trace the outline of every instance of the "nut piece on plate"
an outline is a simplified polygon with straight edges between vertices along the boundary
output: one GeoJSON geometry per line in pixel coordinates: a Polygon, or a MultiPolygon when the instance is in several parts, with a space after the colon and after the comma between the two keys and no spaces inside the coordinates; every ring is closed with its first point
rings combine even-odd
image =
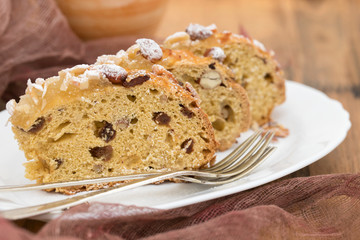
{"type": "Polygon", "coordinates": [[[199,83],[203,88],[207,89],[211,89],[216,87],[220,85],[222,81],[221,79],[221,75],[216,71],[211,70],[206,72],[201,76],[199,83]]]}

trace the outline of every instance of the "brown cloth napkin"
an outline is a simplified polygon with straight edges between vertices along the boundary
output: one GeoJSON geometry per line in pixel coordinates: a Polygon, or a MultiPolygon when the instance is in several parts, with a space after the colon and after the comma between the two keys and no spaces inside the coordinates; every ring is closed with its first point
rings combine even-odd
{"type": "Polygon", "coordinates": [[[0,239],[27,239],[31,240],[40,239],[110,239],[183,239],[284,239],[360,239],[360,175],[342,174],[289,179],[276,182],[260,187],[229,196],[172,210],[159,210],[141,207],[99,203],[84,204],[73,208],[65,212],[62,216],[49,222],[38,234],[34,235],[16,227],[4,219],[0,219],[0,239]]]}

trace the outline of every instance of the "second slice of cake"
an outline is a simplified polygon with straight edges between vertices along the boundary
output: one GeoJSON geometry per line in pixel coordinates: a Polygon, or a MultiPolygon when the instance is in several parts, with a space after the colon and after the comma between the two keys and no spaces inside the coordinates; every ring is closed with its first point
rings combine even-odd
{"type": "MultiPolygon", "coordinates": [[[[112,63],[120,65],[124,65],[130,68],[135,68],[139,66],[146,69],[150,69],[155,65],[160,65],[173,74],[175,78],[181,86],[193,92],[194,96],[198,94],[201,100],[200,106],[208,116],[214,128],[216,139],[219,143],[219,150],[223,151],[231,147],[241,132],[248,130],[250,123],[250,113],[249,102],[246,91],[238,84],[232,80],[233,76],[232,72],[225,66],[210,57],[199,57],[186,50],[174,50],[162,48],[152,40],[148,39],[139,39],[136,44],[131,47],[126,51],[121,51],[116,55],[105,55],[98,58],[97,64],[112,63]],[[159,57],[144,50],[151,48],[155,52],[159,53],[159,57]]],[[[191,118],[192,114],[185,105],[181,112],[186,116],[191,118]]]]}

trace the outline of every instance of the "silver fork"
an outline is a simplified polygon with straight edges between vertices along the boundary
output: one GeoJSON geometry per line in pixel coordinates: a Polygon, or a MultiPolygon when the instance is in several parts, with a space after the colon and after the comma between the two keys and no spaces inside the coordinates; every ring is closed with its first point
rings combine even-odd
{"type": "Polygon", "coordinates": [[[206,169],[198,171],[182,171],[170,172],[147,177],[143,179],[138,179],[131,182],[109,188],[99,190],[68,198],[63,200],[27,207],[4,211],[0,212],[0,216],[13,220],[30,217],[58,210],[64,209],[101,197],[153,183],[173,178],[195,183],[214,185],[219,185],[229,183],[237,180],[250,172],[264,160],[274,151],[275,147],[270,147],[268,146],[274,134],[268,132],[264,134],[264,136],[258,139],[261,132],[256,132],[253,136],[248,139],[224,159],[220,162],[206,169]]]}

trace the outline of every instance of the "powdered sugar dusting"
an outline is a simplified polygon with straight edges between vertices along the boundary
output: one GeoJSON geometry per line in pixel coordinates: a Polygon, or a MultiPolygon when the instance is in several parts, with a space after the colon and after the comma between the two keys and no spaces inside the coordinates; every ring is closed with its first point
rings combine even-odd
{"type": "Polygon", "coordinates": [[[6,104],[6,109],[10,115],[13,115],[14,112],[17,104],[15,100],[13,99],[9,100],[6,104]]]}
{"type": "Polygon", "coordinates": [[[217,26],[214,24],[212,24],[206,27],[206,28],[214,32],[215,31],[217,30],[217,26]]]}
{"type": "Polygon", "coordinates": [[[46,81],[42,78],[38,78],[35,80],[35,84],[39,85],[43,85],[45,82],[46,81]]]}
{"type": "Polygon", "coordinates": [[[263,51],[266,51],[266,49],[264,45],[262,43],[255,39],[253,39],[253,44],[259,48],[263,51]]]}
{"type": "Polygon", "coordinates": [[[82,90],[90,88],[89,87],[89,80],[86,78],[75,78],[72,80],[72,84],[78,87],[82,90]]]}
{"type": "Polygon", "coordinates": [[[81,65],[77,65],[69,69],[69,70],[72,74],[76,74],[76,75],[84,73],[89,67],[89,65],[85,64],[79,64],[81,65]]]}
{"type": "Polygon", "coordinates": [[[275,52],[272,50],[270,50],[269,53],[271,57],[274,57],[275,56],[275,52]]]}
{"type": "Polygon", "coordinates": [[[116,58],[116,56],[112,55],[100,55],[102,56],[98,56],[96,62],[96,64],[115,64],[116,62],[115,63],[114,58],[116,58]]]}
{"type": "Polygon", "coordinates": [[[86,70],[84,74],[86,78],[87,77],[90,80],[94,80],[101,79],[102,76],[101,75],[100,71],[96,69],[90,69],[86,70]]]}
{"type": "Polygon", "coordinates": [[[126,79],[128,74],[126,70],[123,68],[117,65],[113,64],[105,64],[101,65],[97,65],[96,68],[97,69],[111,82],[116,84],[117,83],[122,83],[126,79]]]}
{"type": "Polygon", "coordinates": [[[117,52],[116,55],[116,56],[121,58],[126,57],[128,56],[127,52],[123,50],[121,50],[117,52]]]}
{"type": "Polygon", "coordinates": [[[226,56],[222,48],[218,47],[214,47],[210,49],[208,49],[210,50],[206,52],[205,55],[206,56],[212,57],[214,59],[218,60],[219,62],[223,62],[226,57],[226,56]]]}
{"type": "Polygon", "coordinates": [[[144,69],[133,72],[129,75],[129,77],[128,81],[131,81],[131,79],[141,76],[145,76],[148,75],[146,70],[142,70],[144,69]]]}
{"type": "Polygon", "coordinates": [[[115,64],[120,65],[121,63],[122,62],[127,60],[128,56],[128,55],[124,50],[120,50],[116,55],[104,55],[97,57],[96,65],[97,64],[115,64]]]}
{"type": "MultiPolygon", "coordinates": [[[[186,31],[189,35],[191,40],[202,40],[212,36],[213,33],[212,28],[210,28],[197,24],[192,24],[192,23],[187,27],[186,31]]],[[[209,26],[212,27],[212,25],[209,26]]]]}
{"type": "Polygon", "coordinates": [[[144,39],[140,39],[136,40],[136,43],[139,45],[141,54],[144,58],[148,59],[148,60],[153,62],[161,59],[163,55],[163,53],[159,45],[154,41],[150,39],[148,39],[142,38],[144,39]]]}

